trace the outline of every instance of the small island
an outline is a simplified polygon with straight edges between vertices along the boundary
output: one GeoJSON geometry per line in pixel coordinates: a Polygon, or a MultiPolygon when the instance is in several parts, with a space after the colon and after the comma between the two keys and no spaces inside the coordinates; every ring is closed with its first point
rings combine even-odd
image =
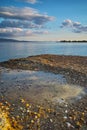
{"type": "MultiPolygon", "coordinates": [[[[85,42],[86,44],[87,40],[60,40],[59,42],[66,42],[66,43],[69,42],[69,43],[82,43],[82,42],[85,42]]],[[[58,41],[57,41],[58,42],[58,41]]]]}

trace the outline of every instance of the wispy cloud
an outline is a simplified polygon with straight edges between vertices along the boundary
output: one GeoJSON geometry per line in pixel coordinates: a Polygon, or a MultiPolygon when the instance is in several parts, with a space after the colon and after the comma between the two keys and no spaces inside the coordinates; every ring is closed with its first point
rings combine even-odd
{"type": "Polygon", "coordinates": [[[30,7],[21,8],[15,7],[11,6],[13,7],[1,7],[0,10],[0,18],[4,19],[0,22],[0,36],[21,36],[25,35],[23,36],[29,35],[29,36],[34,34],[35,35],[37,34],[35,33],[39,34],[42,33],[40,34],[45,34],[48,32],[46,31],[39,31],[43,28],[46,29],[44,28],[46,23],[49,22],[53,21],[54,19],[54,17],[52,16],[48,16],[47,14],[43,14],[39,13],[39,11],[33,8],[28,8],[30,7]],[[37,30],[38,28],[38,32],[37,30]]]}
{"type": "Polygon", "coordinates": [[[27,21],[13,20],[4,20],[0,22],[0,28],[12,27],[13,28],[22,28],[29,29],[27,28],[32,29],[39,29],[43,27],[43,25],[40,25],[27,21]]]}
{"type": "Polygon", "coordinates": [[[10,37],[17,36],[24,31],[20,28],[0,28],[0,36],[5,37],[10,37]]]}
{"type": "Polygon", "coordinates": [[[85,25],[83,25],[79,22],[75,22],[69,19],[65,20],[62,22],[61,28],[65,28],[63,27],[68,28],[69,28],[73,31],[72,32],[76,33],[80,33],[85,32],[86,34],[87,30],[87,26],[85,25]]]}
{"type": "Polygon", "coordinates": [[[0,10],[0,17],[6,19],[22,20],[26,20],[30,22],[31,21],[36,24],[42,25],[43,24],[50,21],[54,20],[54,17],[43,14],[40,14],[39,11],[33,8],[25,7],[25,8],[11,7],[1,7],[0,10]]]}
{"type": "Polygon", "coordinates": [[[20,1],[28,3],[34,4],[38,2],[37,0],[20,0],[20,1]]]}
{"type": "Polygon", "coordinates": [[[9,28],[0,28],[0,36],[3,37],[16,37],[27,36],[25,37],[30,36],[35,36],[39,34],[47,34],[50,33],[46,30],[41,30],[43,31],[37,30],[32,31],[34,30],[27,30],[26,28],[26,30],[19,28],[13,28],[7,27],[9,28]]]}

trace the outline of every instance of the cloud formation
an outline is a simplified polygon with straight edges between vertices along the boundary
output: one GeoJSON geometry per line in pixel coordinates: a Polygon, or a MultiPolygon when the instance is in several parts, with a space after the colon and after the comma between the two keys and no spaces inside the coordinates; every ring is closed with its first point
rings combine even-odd
{"type": "Polygon", "coordinates": [[[41,30],[43,31],[37,30],[30,30],[24,29],[26,30],[19,28],[13,28],[7,27],[9,28],[0,28],[0,36],[3,37],[8,37],[6,38],[11,37],[15,37],[28,36],[35,36],[39,34],[46,34],[50,33],[46,30],[41,30]]]}
{"type": "Polygon", "coordinates": [[[1,20],[0,27],[1,28],[11,27],[16,28],[24,28],[35,29],[39,29],[43,27],[43,25],[40,25],[27,21],[13,20],[3,20],[2,22],[1,20]]]}
{"type": "Polygon", "coordinates": [[[41,25],[53,20],[54,20],[54,17],[43,14],[40,14],[38,11],[38,10],[31,8],[27,7],[23,8],[13,7],[1,7],[0,10],[0,17],[6,19],[22,20],[26,20],[30,22],[31,21],[36,24],[37,24],[41,25]]]}
{"type": "Polygon", "coordinates": [[[75,22],[69,19],[65,20],[62,22],[61,28],[65,28],[63,27],[68,28],[69,28],[73,31],[72,32],[76,33],[80,33],[85,32],[86,34],[87,30],[87,26],[83,25],[79,22],[75,22]]]}
{"type": "Polygon", "coordinates": [[[37,3],[37,0],[19,0],[21,1],[33,4],[37,3]]]}
{"type": "Polygon", "coordinates": [[[8,37],[12,36],[10,37],[17,36],[24,31],[20,28],[0,28],[0,36],[4,37],[8,37]]]}
{"type": "MultiPolygon", "coordinates": [[[[39,13],[39,11],[33,8],[26,7],[22,8],[15,7],[11,6],[13,7],[1,7],[0,10],[0,17],[2,20],[0,22],[0,36],[19,36],[36,35],[36,33],[39,34],[46,34],[47,31],[40,31],[43,27],[44,29],[44,27],[46,23],[54,20],[54,17],[52,16],[47,16],[49,15],[39,13]],[[38,32],[37,30],[38,28],[38,32]]],[[[30,0],[32,1],[34,0],[30,0]]]]}

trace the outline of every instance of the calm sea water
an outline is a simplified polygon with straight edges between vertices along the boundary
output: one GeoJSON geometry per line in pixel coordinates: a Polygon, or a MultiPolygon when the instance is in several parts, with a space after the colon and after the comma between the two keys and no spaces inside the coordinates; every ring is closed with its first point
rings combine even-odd
{"type": "Polygon", "coordinates": [[[64,43],[48,42],[0,42],[0,61],[5,61],[9,59],[24,57],[30,56],[32,55],[47,54],[51,54],[66,55],[74,55],[83,56],[87,56],[87,43],[64,43]]]}

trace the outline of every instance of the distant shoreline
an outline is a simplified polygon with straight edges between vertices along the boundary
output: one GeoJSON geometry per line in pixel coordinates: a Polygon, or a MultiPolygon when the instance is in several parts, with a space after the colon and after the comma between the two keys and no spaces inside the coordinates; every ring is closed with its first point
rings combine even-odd
{"type": "Polygon", "coordinates": [[[87,42],[86,40],[80,40],[82,41],[78,40],[71,40],[73,41],[69,40],[62,40],[58,42],[72,42],[70,43],[75,42],[87,42]]]}
{"type": "Polygon", "coordinates": [[[30,41],[22,40],[10,39],[0,38],[0,42],[56,42],[57,43],[62,42],[60,43],[64,42],[62,43],[66,42],[67,44],[67,42],[71,43],[76,42],[76,43],[80,42],[78,43],[85,42],[86,44],[87,40],[65,40],[53,41],[30,41]]]}

